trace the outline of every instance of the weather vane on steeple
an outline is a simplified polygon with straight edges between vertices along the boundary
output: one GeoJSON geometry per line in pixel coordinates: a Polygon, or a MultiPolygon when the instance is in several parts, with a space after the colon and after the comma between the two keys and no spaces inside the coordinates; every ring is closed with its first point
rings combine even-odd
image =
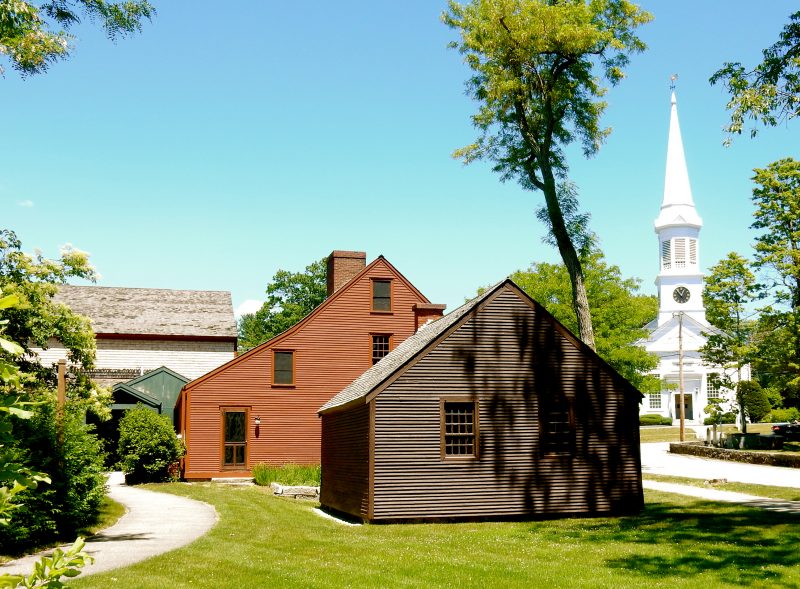
{"type": "Polygon", "coordinates": [[[670,90],[674,92],[676,84],[675,83],[678,78],[678,74],[672,74],[670,77],[670,90]]]}

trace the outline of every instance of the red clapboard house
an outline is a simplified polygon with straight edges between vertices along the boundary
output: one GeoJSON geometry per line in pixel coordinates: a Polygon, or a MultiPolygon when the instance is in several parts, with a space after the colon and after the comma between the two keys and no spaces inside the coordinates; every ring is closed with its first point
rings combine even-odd
{"type": "Polygon", "coordinates": [[[431,319],[441,317],[445,305],[434,305],[390,263],[381,255],[367,266],[364,252],[335,251],[328,257],[328,296],[322,304],[292,328],[186,385],[174,408],[187,450],[182,475],[187,479],[250,476],[253,464],[319,464],[321,432],[317,409],[431,319]]]}

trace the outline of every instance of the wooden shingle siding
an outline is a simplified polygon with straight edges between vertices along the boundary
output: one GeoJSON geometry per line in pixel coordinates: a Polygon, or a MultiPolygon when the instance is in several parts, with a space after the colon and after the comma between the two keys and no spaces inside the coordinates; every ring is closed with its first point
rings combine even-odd
{"type": "Polygon", "coordinates": [[[509,289],[502,289],[473,316],[375,397],[374,494],[374,519],[521,516],[538,516],[575,513],[617,513],[635,511],[642,507],[638,446],[638,399],[605,364],[574,345],[547,317],[509,289]],[[449,396],[479,400],[480,457],[472,460],[446,461],[440,457],[440,400],[449,396]],[[544,408],[554,395],[564,395],[570,407],[575,431],[568,455],[547,455],[542,444],[544,408]]]}
{"type": "Polygon", "coordinates": [[[366,518],[369,510],[369,405],[364,405],[355,410],[332,415],[322,423],[322,435],[326,442],[322,449],[321,461],[323,474],[321,484],[321,503],[333,509],[359,517],[366,518]]]}
{"type": "Polygon", "coordinates": [[[373,364],[370,333],[392,334],[392,342],[401,342],[413,334],[415,323],[413,304],[429,302],[382,258],[378,258],[356,278],[341,289],[300,324],[184,388],[190,392],[187,421],[188,450],[184,477],[189,478],[207,478],[219,475],[219,455],[220,423],[218,416],[220,406],[248,406],[252,417],[260,416],[261,424],[256,438],[254,426],[250,424],[248,469],[258,462],[312,464],[319,464],[321,429],[316,410],[373,364]],[[272,386],[273,350],[294,351],[295,381],[292,386],[272,386]],[[371,313],[371,278],[392,279],[392,313],[371,313]]]}

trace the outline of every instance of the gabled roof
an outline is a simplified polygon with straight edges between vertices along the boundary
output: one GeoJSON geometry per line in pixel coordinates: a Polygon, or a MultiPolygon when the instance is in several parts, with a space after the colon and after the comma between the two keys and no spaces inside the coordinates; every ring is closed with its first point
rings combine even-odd
{"type": "Polygon", "coordinates": [[[493,286],[477,297],[469,301],[449,314],[423,327],[415,334],[400,344],[379,362],[374,365],[319,409],[319,414],[365,399],[395,375],[403,372],[417,358],[436,345],[476,313],[483,303],[493,298],[501,289],[509,287],[522,298],[534,306],[537,313],[541,313],[552,321],[556,329],[571,343],[584,353],[592,356],[603,365],[619,380],[637,394],[642,395],[635,388],[557,320],[538,303],[528,296],[515,282],[508,278],[493,286]]]}
{"type": "MultiPolygon", "coordinates": [[[[644,328],[650,331],[648,337],[636,342],[642,345],[647,342],[657,340],[665,334],[674,329],[678,322],[678,318],[674,316],[661,325],[657,326],[657,319],[649,323],[644,328]]],[[[684,329],[695,330],[698,334],[702,333],[718,335],[724,335],[723,331],[709,324],[704,324],[687,314],[683,314],[683,319],[684,329]]]]}
{"type": "Polygon", "coordinates": [[[162,405],[161,401],[129,385],[129,383],[116,383],[112,389],[112,393],[122,391],[132,396],[145,404],[155,407],[159,407],[162,405]]]}
{"type": "Polygon", "coordinates": [[[130,380],[123,384],[133,387],[144,381],[148,380],[160,373],[166,373],[184,383],[188,383],[190,379],[172,370],[165,366],[160,367],[146,372],[140,376],[130,380]]]}
{"type": "Polygon", "coordinates": [[[237,331],[230,292],[86,286],[61,285],[53,300],[64,304],[77,313],[89,317],[95,334],[106,335],[140,335],[178,337],[204,337],[236,339],[237,331]]]}
{"type": "Polygon", "coordinates": [[[347,292],[365,275],[380,262],[386,264],[392,272],[400,280],[425,303],[431,302],[401,273],[387,260],[381,254],[335,292],[329,296],[317,307],[299,322],[285,331],[269,340],[255,347],[189,383],[184,387],[181,394],[219,373],[245,360],[251,356],[266,348],[271,348],[277,345],[282,341],[303,328],[311,322],[336,300],[347,292]]]}

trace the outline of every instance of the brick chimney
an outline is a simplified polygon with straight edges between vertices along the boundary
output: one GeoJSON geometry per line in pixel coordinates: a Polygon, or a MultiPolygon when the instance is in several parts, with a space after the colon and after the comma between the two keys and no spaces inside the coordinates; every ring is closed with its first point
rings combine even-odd
{"type": "Polygon", "coordinates": [[[334,250],[329,256],[327,260],[327,295],[329,296],[337,291],[366,267],[366,252],[334,250]]]}
{"type": "Polygon", "coordinates": [[[428,322],[433,321],[442,317],[445,309],[447,305],[442,304],[418,303],[412,306],[415,318],[415,332],[417,331],[428,322]]]}

